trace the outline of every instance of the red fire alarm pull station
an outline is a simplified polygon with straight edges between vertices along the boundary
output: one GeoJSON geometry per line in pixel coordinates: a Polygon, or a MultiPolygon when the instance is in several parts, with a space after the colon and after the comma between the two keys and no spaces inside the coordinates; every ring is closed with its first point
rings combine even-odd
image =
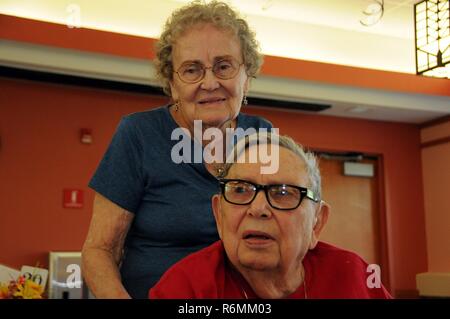
{"type": "Polygon", "coordinates": [[[78,189],[64,189],[63,192],[63,207],[66,208],[83,208],[83,191],[78,189]]]}
{"type": "Polygon", "coordinates": [[[81,143],[86,144],[92,144],[93,141],[92,130],[84,128],[80,130],[80,137],[81,143]]]}

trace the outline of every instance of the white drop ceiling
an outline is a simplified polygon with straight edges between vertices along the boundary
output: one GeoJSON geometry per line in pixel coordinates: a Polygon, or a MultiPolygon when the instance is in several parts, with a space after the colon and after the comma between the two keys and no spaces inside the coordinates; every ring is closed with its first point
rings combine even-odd
{"type": "MultiPolygon", "coordinates": [[[[364,11],[376,2],[371,0],[234,0],[229,2],[245,16],[255,30],[264,53],[279,56],[383,70],[411,73],[415,73],[414,50],[414,25],[413,8],[414,0],[385,0],[385,11],[383,17],[375,25],[368,27],[362,25],[360,21],[365,19],[364,11]]],[[[69,21],[75,5],[79,9],[81,26],[90,28],[155,38],[158,37],[165,20],[173,10],[190,1],[183,0],[52,0],[0,0],[0,13],[65,24],[69,21]]]]}

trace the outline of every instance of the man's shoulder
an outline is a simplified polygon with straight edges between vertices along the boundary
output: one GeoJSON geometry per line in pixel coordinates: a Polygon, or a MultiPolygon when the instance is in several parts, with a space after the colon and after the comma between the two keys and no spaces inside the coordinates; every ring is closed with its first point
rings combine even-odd
{"type": "Polygon", "coordinates": [[[328,243],[322,242],[318,242],[317,246],[312,250],[308,252],[307,257],[312,263],[318,263],[322,264],[329,265],[335,268],[340,266],[345,268],[354,267],[366,267],[367,265],[363,258],[354,252],[344,249],[338,247],[328,243]]]}
{"type": "Polygon", "coordinates": [[[150,290],[150,298],[201,298],[205,296],[217,296],[217,286],[223,277],[224,261],[224,248],[220,240],[207,247],[189,255],[176,263],[166,271],[157,284],[150,290]]]}
{"type": "Polygon", "coordinates": [[[169,268],[163,276],[161,280],[171,277],[184,277],[187,281],[196,280],[199,278],[205,278],[214,277],[217,273],[217,269],[221,267],[223,268],[224,252],[222,241],[219,240],[214,243],[202,249],[185,257],[169,268]]]}
{"type": "MultiPolygon", "coordinates": [[[[313,286],[311,288],[311,295],[320,298],[391,298],[389,294],[381,283],[381,278],[376,278],[372,276],[372,272],[367,263],[364,259],[354,252],[323,242],[319,242],[314,249],[309,251],[304,259],[304,263],[306,274],[313,286]],[[376,279],[380,286],[369,286],[376,279]]],[[[375,273],[376,276],[380,275],[375,273]]]]}
{"type": "Polygon", "coordinates": [[[175,267],[185,269],[192,273],[192,271],[196,272],[200,272],[212,270],[214,268],[210,266],[216,266],[222,263],[224,259],[224,249],[222,241],[218,240],[212,244],[200,250],[189,255],[178,262],[172,267],[175,267]]]}

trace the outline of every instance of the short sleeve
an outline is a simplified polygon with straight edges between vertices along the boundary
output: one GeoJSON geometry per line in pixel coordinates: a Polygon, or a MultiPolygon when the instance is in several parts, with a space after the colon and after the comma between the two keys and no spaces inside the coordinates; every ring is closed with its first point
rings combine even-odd
{"type": "Polygon", "coordinates": [[[143,152],[142,137],[139,133],[136,121],[128,116],[122,119],[118,126],[110,144],[89,184],[92,189],[121,207],[131,212],[135,213],[139,206],[145,185],[145,178],[143,168],[143,152]]]}
{"type": "Polygon", "coordinates": [[[264,118],[261,118],[261,122],[260,127],[263,128],[271,129],[273,128],[273,124],[268,120],[264,118]]]}

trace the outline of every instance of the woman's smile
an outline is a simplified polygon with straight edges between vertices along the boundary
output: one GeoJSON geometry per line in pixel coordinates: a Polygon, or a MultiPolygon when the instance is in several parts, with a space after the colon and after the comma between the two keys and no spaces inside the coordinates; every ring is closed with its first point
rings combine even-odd
{"type": "Polygon", "coordinates": [[[222,106],[226,103],[227,99],[222,97],[213,97],[209,98],[205,98],[198,101],[199,106],[204,107],[217,107],[222,106]]]}

